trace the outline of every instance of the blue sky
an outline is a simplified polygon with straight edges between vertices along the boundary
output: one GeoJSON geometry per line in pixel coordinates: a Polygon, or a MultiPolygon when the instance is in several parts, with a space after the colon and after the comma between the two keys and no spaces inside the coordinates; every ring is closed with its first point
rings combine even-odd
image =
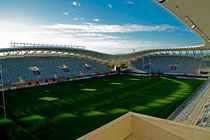
{"type": "Polygon", "coordinates": [[[121,53],[131,53],[134,48],[137,51],[148,49],[161,48],[191,46],[195,46],[203,43],[203,41],[194,33],[188,29],[173,17],[150,0],[82,0],[78,1],[70,0],[0,0],[0,47],[8,47],[10,42],[42,43],[51,44],[58,44],[81,45],[86,46],[88,49],[112,54],[121,53]]]}

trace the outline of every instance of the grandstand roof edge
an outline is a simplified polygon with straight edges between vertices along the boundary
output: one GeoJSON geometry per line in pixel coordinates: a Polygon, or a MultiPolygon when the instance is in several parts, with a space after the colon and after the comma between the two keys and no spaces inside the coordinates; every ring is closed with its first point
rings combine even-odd
{"type": "MultiPolygon", "coordinates": [[[[96,60],[105,61],[108,63],[108,62],[112,62],[114,63],[132,59],[143,55],[155,53],[160,52],[158,53],[164,52],[183,51],[206,50],[210,50],[210,48],[204,46],[190,47],[171,48],[160,49],[156,49],[144,50],[132,53],[121,55],[115,55],[107,54],[90,50],[83,49],[77,48],[64,47],[46,46],[32,46],[34,47],[29,46],[26,46],[22,47],[0,48],[0,53],[3,53],[3,56],[9,56],[28,55],[32,55],[33,57],[34,53],[33,52],[30,54],[30,51],[33,51],[37,52],[39,54],[38,50],[39,51],[50,52],[56,52],[56,50],[58,54],[56,55],[60,55],[59,52],[62,52],[63,55],[67,55],[72,53],[77,55],[78,54],[85,56],[88,58],[96,60]],[[26,52],[28,51],[29,53],[20,53],[21,51],[26,52]],[[64,53],[67,52],[67,54],[64,53]],[[4,53],[5,51],[5,55],[4,53]]],[[[54,55],[54,53],[46,53],[43,55],[47,56],[45,55],[54,55]]]]}
{"type": "Polygon", "coordinates": [[[22,47],[16,47],[4,48],[0,48],[0,52],[13,51],[17,51],[32,50],[46,50],[46,51],[50,50],[54,51],[59,50],[74,51],[78,51],[79,53],[79,51],[91,53],[96,53],[94,54],[101,55],[111,56],[113,55],[104,53],[91,50],[84,49],[78,48],[64,47],[48,46],[26,46],[22,47]]]}
{"type": "Polygon", "coordinates": [[[162,8],[167,12],[173,16],[180,22],[183,24],[189,29],[196,34],[204,41],[204,46],[202,47],[210,48],[210,32],[208,29],[210,21],[208,13],[209,13],[209,7],[210,1],[194,1],[192,2],[191,0],[177,1],[164,1],[152,0],[153,2],[162,8]]]}

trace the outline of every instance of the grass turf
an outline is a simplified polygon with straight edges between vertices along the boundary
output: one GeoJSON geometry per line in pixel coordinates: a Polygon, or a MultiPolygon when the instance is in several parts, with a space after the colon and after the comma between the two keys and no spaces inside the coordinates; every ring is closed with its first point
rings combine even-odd
{"type": "MultiPolygon", "coordinates": [[[[27,130],[39,139],[75,139],[93,130],[130,111],[145,114],[162,118],[165,118],[171,114],[187,97],[193,93],[197,87],[201,85],[203,81],[197,80],[176,79],[152,77],[152,79],[145,77],[117,75],[115,76],[110,76],[70,82],[24,89],[10,91],[6,92],[7,110],[7,116],[16,124],[27,130]],[[57,99],[50,102],[45,100],[39,100],[44,97],[48,99],[57,99]]],[[[22,139],[26,134],[14,126],[4,129],[5,133],[10,132],[9,134],[18,139],[22,139]]]]}
{"type": "Polygon", "coordinates": [[[49,97],[43,97],[38,99],[48,101],[54,101],[58,99],[59,98],[49,97]]]}

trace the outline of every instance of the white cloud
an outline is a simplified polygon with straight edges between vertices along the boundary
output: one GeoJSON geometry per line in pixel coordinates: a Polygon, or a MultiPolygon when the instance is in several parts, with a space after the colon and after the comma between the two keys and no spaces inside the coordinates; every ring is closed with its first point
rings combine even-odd
{"type": "Polygon", "coordinates": [[[175,47],[179,45],[175,44],[171,44],[154,41],[142,41],[124,40],[117,36],[110,35],[110,33],[122,33],[139,32],[144,31],[148,32],[155,31],[165,31],[173,29],[177,29],[177,27],[166,25],[149,26],[145,25],[130,24],[122,25],[102,25],[91,23],[87,23],[82,25],[62,24],[58,24],[46,26],[40,26],[45,29],[49,29],[53,31],[58,31],[62,32],[62,37],[66,37],[66,39],[73,41],[70,43],[77,43],[78,46],[79,45],[84,45],[89,49],[102,52],[115,54],[116,53],[128,53],[132,52],[132,49],[136,49],[136,51],[147,49],[158,48],[162,48],[166,47],[171,46],[175,47]],[[69,36],[68,38],[68,34],[73,35],[73,37],[69,36]],[[63,34],[67,34],[67,35],[63,35],[63,34]]]}
{"type": "Polygon", "coordinates": [[[97,22],[101,20],[99,19],[93,19],[93,21],[97,22]]]}
{"type": "Polygon", "coordinates": [[[62,13],[67,16],[70,14],[67,12],[62,13]]]}
{"type": "Polygon", "coordinates": [[[72,5],[80,7],[82,5],[78,2],[74,1],[72,4],[72,5]]]}
{"type": "MultiPolygon", "coordinates": [[[[50,25],[44,25],[40,26],[28,23],[27,22],[17,23],[13,21],[6,22],[1,20],[0,25],[0,39],[1,37],[0,47],[9,47],[9,43],[12,42],[38,43],[51,44],[59,44],[80,45],[85,46],[89,49],[106,53],[127,53],[132,52],[132,49],[136,49],[136,51],[147,49],[156,48],[162,48],[170,46],[174,47],[179,45],[175,44],[170,44],[161,42],[153,41],[144,41],[140,40],[136,41],[132,40],[124,40],[118,36],[110,33],[124,32],[124,33],[133,31],[138,27],[139,29],[143,25],[139,25],[134,28],[132,24],[130,25],[100,25],[91,23],[87,23],[83,25],[60,24],[50,25]]],[[[168,25],[161,25],[157,26],[146,26],[147,31],[150,28],[154,29],[158,31],[166,30],[172,28],[176,28],[168,25]]]]}
{"type": "Polygon", "coordinates": [[[115,36],[111,36],[102,34],[90,33],[82,33],[80,34],[80,33],[76,35],[82,37],[83,37],[87,39],[90,39],[94,37],[96,40],[110,39],[121,39],[119,37],[115,36]]]}
{"type": "Polygon", "coordinates": [[[104,36],[103,34],[99,34],[91,33],[84,33],[80,34],[76,34],[79,36],[91,37],[94,36],[94,37],[99,36],[99,37],[104,36]]]}
{"type": "Polygon", "coordinates": [[[75,18],[77,17],[74,18],[72,19],[76,21],[80,20],[81,21],[86,19],[84,18],[75,18]]]}
{"type": "Polygon", "coordinates": [[[55,29],[62,30],[68,32],[84,32],[101,33],[121,33],[138,32],[145,32],[160,31],[177,30],[177,27],[169,25],[158,25],[154,26],[142,25],[135,24],[117,25],[104,25],[91,23],[87,23],[82,25],[68,24],[58,24],[46,26],[40,26],[43,28],[51,29],[55,29]]]}
{"type": "Polygon", "coordinates": [[[72,5],[77,6],[78,5],[77,2],[74,1],[72,4],[72,5]]]}
{"type": "Polygon", "coordinates": [[[73,20],[79,20],[79,18],[73,18],[73,20]]]}
{"type": "Polygon", "coordinates": [[[134,2],[132,1],[127,1],[128,4],[133,5],[134,5],[134,2]]]}
{"type": "Polygon", "coordinates": [[[110,4],[107,5],[109,6],[107,7],[112,8],[112,5],[110,4]]]}

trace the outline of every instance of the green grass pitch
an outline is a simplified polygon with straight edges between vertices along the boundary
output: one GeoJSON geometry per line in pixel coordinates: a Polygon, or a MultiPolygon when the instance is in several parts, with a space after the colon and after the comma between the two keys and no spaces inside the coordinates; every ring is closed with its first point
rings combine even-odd
{"type": "Polygon", "coordinates": [[[166,118],[190,95],[194,92],[197,87],[201,85],[204,82],[200,80],[190,80],[166,78],[152,77],[153,78],[146,77],[119,75],[111,76],[83,80],[31,88],[8,91],[5,93],[6,97],[6,106],[8,119],[4,119],[0,120],[0,135],[8,136],[8,138],[14,137],[17,139],[31,139],[32,137],[26,133],[23,129],[32,134],[39,139],[75,139],[105,124],[130,111],[145,114],[162,118],[166,118]]]}

